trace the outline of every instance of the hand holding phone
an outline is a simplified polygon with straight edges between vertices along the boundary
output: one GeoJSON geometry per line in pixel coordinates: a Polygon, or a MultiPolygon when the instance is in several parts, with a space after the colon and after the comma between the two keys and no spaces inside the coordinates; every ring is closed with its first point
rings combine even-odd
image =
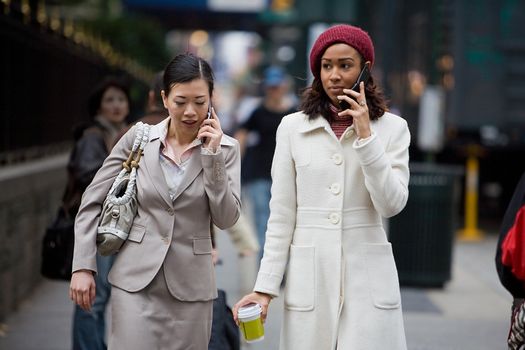
{"type": "MultiPolygon", "coordinates": [[[[365,64],[358,77],[356,82],[355,83],[351,88],[352,90],[356,92],[360,92],[360,83],[362,82],[366,85],[367,82],[370,76],[370,71],[368,63],[365,63],[365,64]]],[[[342,101],[339,101],[340,108],[343,110],[349,109],[351,108],[350,104],[346,101],[344,100],[340,100],[342,101]]],[[[349,95],[349,98],[350,97],[355,100],[354,96],[349,95]]]]}

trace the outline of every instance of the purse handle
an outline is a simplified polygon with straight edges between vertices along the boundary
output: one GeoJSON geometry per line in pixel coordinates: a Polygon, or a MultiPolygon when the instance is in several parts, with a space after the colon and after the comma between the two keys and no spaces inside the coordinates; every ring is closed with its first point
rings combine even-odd
{"type": "Polygon", "coordinates": [[[114,198],[114,201],[123,202],[128,200],[134,190],[134,184],[136,180],[136,171],[139,166],[139,162],[143,153],[143,150],[146,144],[149,140],[149,135],[150,125],[140,122],[139,121],[136,125],[135,139],[131,150],[127,160],[123,164],[123,168],[117,176],[108,193],[108,196],[112,196],[114,193],[117,186],[128,173],[130,174],[130,184],[127,188],[124,196],[120,198],[114,198]]]}
{"type": "Polygon", "coordinates": [[[136,128],[135,139],[131,151],[127,159],[123,164],[123,168],[128,172],[130,172],[132,168],[139,168],[139,162],[143,154],[143,150],[146,144],[149,140],[149,133],[150,125],[140,122],[136,123],[136,128]]]}

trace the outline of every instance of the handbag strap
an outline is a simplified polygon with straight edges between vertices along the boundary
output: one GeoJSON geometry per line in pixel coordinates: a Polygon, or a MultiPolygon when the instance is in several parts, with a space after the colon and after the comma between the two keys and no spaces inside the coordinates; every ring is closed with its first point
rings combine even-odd
{"type": "Polygon", "coordinates": [[[138,168],[140,159],[141,159],[145,145],[149,140],[149,135],[150,125],[146,124],[142,122],[137,122],[136,127],[135,138],[129,155],[127,159],[123,164],[123,168],[128,172],[130,172],[132,168],[138,168]]]}
{"type": "Polygon", "coordinates": [[[119,200],[123,201],[132,194],[134,188],[134,184],[136,180],[136,171],[145,146],[149,139],[150,125],[140,122],[139,121],[136,125],[135,139],[133,145],[127,160],[123,164],[123,168],[117,176],[112,185],[108,194],[108,196],[112,195],[115,191],[117,186],[128,173],[130,174],[130,186],[127,187],[126,194],[119,200]]]}

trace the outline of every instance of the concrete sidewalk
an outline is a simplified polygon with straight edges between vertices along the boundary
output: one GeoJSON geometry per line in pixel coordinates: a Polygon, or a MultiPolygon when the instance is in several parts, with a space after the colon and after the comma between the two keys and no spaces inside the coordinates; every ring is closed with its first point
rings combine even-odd
{"type": "MultiPolygon", "coordinates": [[[[453,280],[443,289],[426,289],[402,288],[402,294],[405,324],[409,350],[430,350],[434,349],[447,350],[485,350],[506,349],[506,339],[508,328],[511,297],[499,284],[494,265],[494,258],[496,239],[493,235],[479,242],[471,243],[456,242],[454,250],[453,271],[453,280]]],[[[73,306],[68,298],[68,283],[44,280],[29,299],[21,305],[18,311],[12,314],[4,325],[0,325],[0,349],[11,350],[63,350],[71,348],[71,322],[73,306]]],[[[240,296],[239,289],[239,267],[235,251],[226,234],[222,233],[218,235],[219,250],[223,264],[217,267],[218,286],[226,291],[229,304],[234,304],[240,296]]],[[[244,349],[257,350],[272,350],[278,348],[279,331],[283,306],[281,297],[272,303],[266,325],[266,336],[264,341],[250,346],[244,345],[244,349]]]]}

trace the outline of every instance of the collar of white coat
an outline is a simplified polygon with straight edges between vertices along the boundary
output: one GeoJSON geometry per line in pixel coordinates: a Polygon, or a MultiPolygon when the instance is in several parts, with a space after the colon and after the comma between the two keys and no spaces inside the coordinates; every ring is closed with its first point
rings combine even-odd
{"type": "MultiPolygon", "coordinates": [[[[170,121],[170,116],[165,119],[157,124],[152,126],[150,132],[150,142],[154,140],[158,139],[163,136],[163,131],[167,128],[170,121]]],[[[235,144],[225,135],[224,134],[220,141],[221,146],[232,146],[235,144]]],[[[200,143],[199,139],[194,141],[200,143]]]]}

